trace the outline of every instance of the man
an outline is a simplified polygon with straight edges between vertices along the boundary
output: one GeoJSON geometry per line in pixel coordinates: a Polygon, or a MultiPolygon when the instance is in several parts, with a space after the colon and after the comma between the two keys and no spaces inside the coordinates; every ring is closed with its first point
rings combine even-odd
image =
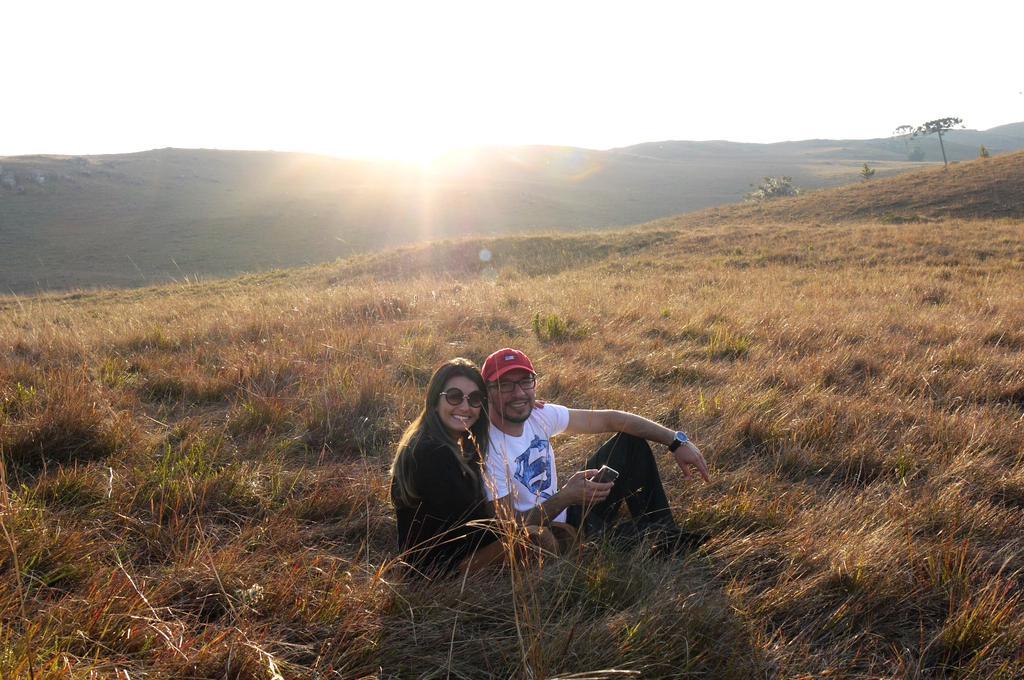
{"type": "Polygon", "coordinates": [[[706,481],[710,481],[707,465],[698,448],[681,432],[674,431],[635,414],[611,410],[583,410],[536,402],[536,373],[530,359],[520,350],[506,348],[489,355],[481,370],[488,389],[490,446],[487,457],[487,492],[492,499],[505,503],[526,525],[553,526],[565,522],[593,537],[614,528],[621,504],[625,501],[634,522],[622,526],[639,536],[654,534],[657,550],[693,547],[705,538],[681,532],[674,522],[649,441],[666,445],[687,478],[695,471],[706,481]],[[559,489],[551,438],[563,432],[575,434],[617,433],[589,459],[584,469],[577,472],[559,489]],[[616,481],[603,483],[594,479],[603,464],[620,472],[616,481]]]}

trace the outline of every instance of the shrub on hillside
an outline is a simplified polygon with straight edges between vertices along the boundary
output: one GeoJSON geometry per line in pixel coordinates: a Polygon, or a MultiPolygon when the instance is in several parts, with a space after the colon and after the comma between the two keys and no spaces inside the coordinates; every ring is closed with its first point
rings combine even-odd
{"type": "Polygon", "coordinates": [[[765,176],[761,185],[755,185],[751,184],[752,190],[746,194],[746,199],[749,201],[759,202],[776,198],[791,196],[796,196],[802,193],[801,189],[792,183],[792,177],[786,176],[773,177],[765,176]]]}

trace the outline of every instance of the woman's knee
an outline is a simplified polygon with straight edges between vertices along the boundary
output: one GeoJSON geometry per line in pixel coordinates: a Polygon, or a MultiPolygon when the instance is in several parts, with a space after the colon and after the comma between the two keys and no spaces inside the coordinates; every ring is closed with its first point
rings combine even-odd
{"type": "Polygon", "coordinates": [[[464,573],[471,574],[489,567],[502,564],[504,562],[506,554],[505,548],[500,540],[496,540],[488,544],[479,548],[461,562],[458,568],[464,573]]]}
{"type": "Polygon", "coordinates": [[[552,531],[545,527],[533,525],[529,525],[525,527],[526,539],[531,546],[542,551],[554,554],[561,554],[558,537],[552,531]]]}
{"type": "Polygon", "coordinates": [[[570,524],[559,522],[552,522],[549,526],[549,530],[554,536],[558,545],[558,553],[563,555],[568,553],[571,548],[577,544],[579,535],[576,529],[570,524]]]}

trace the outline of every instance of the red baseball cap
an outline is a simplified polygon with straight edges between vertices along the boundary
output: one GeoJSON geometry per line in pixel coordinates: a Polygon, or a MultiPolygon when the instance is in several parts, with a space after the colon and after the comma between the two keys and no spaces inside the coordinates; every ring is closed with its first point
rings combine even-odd
{"type": "Polygon", "coordinates": [[[529,358],[521,351],[510,348],[503,348],[489,355],[483,364],[481,371],[483,379],[487,382],[492,382],[497,380],[503,375],[514,369],[525,369],[531,373],[535,373],[533,365],[529,358]]]}

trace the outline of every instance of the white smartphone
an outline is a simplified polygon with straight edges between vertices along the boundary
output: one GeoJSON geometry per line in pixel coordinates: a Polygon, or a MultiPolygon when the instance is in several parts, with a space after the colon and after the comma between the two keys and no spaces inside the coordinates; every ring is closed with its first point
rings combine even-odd
{"type": "Polygon", "coordinates": [[[618,471],[606,465],[602,465],[597,474],[591,478],[591,481],[602,483],[607,483],[614,482],[619,475],[618,471]]]}

